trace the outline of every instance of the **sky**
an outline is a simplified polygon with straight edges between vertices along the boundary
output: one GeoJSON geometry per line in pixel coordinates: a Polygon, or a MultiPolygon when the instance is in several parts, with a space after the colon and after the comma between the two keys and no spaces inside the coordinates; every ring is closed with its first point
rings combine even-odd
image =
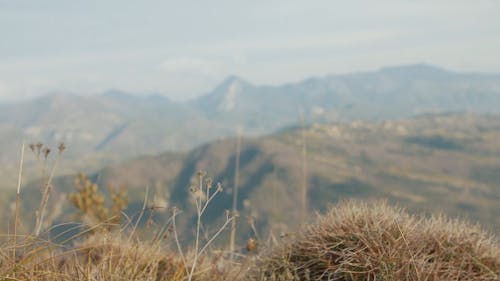
{"type": "Polygon", "coordinates": [[[274,85],[301,80],[309,77],[372,70],[387,66],[418,63],[426,63],[458,71],[500,73],[500,0],[397,0],[359,1],[313,0],[309,1],[279,0],[212,0],[208,1],[96,0],[0,0],[0,101],[27,99],[52,92],[69,92],[83,95],[94,94],[113,88],[141,94],[159,93],[176,100],[187,100],[208,92],[228,76],[237,75],[253,83],[274,85]]]}

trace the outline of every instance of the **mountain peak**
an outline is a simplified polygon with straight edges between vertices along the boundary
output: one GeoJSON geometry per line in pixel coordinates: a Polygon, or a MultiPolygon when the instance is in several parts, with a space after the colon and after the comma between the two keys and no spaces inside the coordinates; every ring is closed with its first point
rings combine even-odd
{"type": "Polygon", "coordinates": [[[242,84],[240,80],[234,79],[228,82],[231,84],[228,84],[227,88],[221,101],[217,108],[219,112],[220,111],[225,112],[229,112],[235,109],[237,101],[237,95],[242,92],[242,84]]]}
{"type": "Polygon", "coordinates": [[[252,85],[244,79],[238,76],[234,75],[231,75],[225,78],[221,84],[220,83],[216,90],[219,89],[227,89],[231,87],[233,85],[238,84],[242,86],[247,86],[252,85]]]}
{"type": "Polygon", "coordinates": [[[229,76],[212,91],[192,101],[198,106],[202,108],[211,108],[213,111],[213,113],[230,112],[234,111],[237,107],[241,99],[242,94],[247,94],[253,91],[253,87],[251,84],[240,77],[235,75],[229,76]]]}
{"type": "Polygon", "coordinates": [[[244,82],[245,82],[244,79],[239,76],[235,75],[230,75],[228,76],[224,79],[223,84],[227,83],[231,83],[235,81],[244,82]]]}
{"type": "Polygon", "coordinates": [[[143,94],[133,94],[117,89],[111,89],[97,96],[114,102],[123,103],[148,102],[159,103],[169,103],[170,99],[162,95],[157,93],[143,94]]]}

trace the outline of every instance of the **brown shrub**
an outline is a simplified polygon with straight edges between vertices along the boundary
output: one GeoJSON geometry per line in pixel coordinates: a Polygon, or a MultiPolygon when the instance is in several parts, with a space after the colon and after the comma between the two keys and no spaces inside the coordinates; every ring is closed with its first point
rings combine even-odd
{"type": "Polygon", "coordinates": [[[398,208],[390,207],[384,203],[359,203],[351,201],[343,203],[332,209],[325,216],[318,216],[317,221],[286,241],[277,249],[263,255],[248,276],[248,280],[361,280],[500,280],[500,244],[477,226],[439,216],[430,218],[422,218],[410,215],[398,208]]]}

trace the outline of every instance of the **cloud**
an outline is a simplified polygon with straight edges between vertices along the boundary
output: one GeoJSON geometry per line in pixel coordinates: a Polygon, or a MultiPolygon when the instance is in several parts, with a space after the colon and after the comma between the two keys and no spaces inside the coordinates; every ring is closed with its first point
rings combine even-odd
{"type": "Polygon", "coordinates": [[[171,74],[194,75],[199,75],[210,76],[221,73],[227,68],[225,63],[221,61],[217,60],[213,60],[193,57],[174,57],[164,60],[161,64],[161,69],[166,72],[171,74]]]}
{"type": "Polygon", "coordinates": [[[61,69],[70,67],[86,65],[105,64],[116,63],[126,61],[135,61],[147,58],[151,50],[147,49],[139,49],[141,50],[127,51],[118,51],[86,52],[70,54],[60,55],[16,57],[6,58],[0,58],[0,71],[8,71],[19,70],[17,71],[34,70],[61,69]]]}
{"type": "Polygon", "coordinates": [[[363,31],[320,33],[310,35],[266,38],[262,38],[250,40],[226,40],[222,42],[213,43],[209,43],[202,46],[195,46],[189,50],[209,54],[217,54],[231,52],[237,52],[238,54],[251,53],[256,53],[292,51],[314,51],[320,49],[343,48],[347,47],[372,45],[375,42],[383,42],[399,40],[404,37],[409,36],[408,31],[398,30],[363,30],[363,31]]]}

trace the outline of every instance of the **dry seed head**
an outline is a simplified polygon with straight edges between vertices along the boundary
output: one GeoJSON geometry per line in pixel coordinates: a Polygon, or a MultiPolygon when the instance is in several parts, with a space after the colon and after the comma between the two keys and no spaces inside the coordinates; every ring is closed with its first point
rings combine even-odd
{"type": "Polygon", "coordinates": [[[173,216],[174,216],[178,213],[179,209],[175,206],[174,206],[170,208],[170,210],[173,216]]]}
{"type": "Polygon", "coordinates": [[[36,144],[33,143],[29,145],[30,148],[34,154],[37,160],[39,160],[41,151],[42,151],[43,145],[41,142],[39,142],[36,144]]]}
{"type": "Polygon", "coordinates": [[[44,145],[40,142],[36,144],[36,153],[37,159],[38,159],[42,150],[43,146],[44,145]]]}
{"type": "Polygon", "coordinates": [[[208,189],[212,188],[212,180],[211,178],[207,178],[205,181],[205,184],[208,189]]]}
{"type": "Polygon", "coordinates": [[[43,151],[43,153],[46,160],[49,154],[50,154],[51,150],[50,148],[45,148],[43,151]]]}
{"type": "Polygon", "coordinates": [[[62,141],[58,147],[59,153],[62,153],[66,148],[65,144],[64,144],[62,141]]]}

